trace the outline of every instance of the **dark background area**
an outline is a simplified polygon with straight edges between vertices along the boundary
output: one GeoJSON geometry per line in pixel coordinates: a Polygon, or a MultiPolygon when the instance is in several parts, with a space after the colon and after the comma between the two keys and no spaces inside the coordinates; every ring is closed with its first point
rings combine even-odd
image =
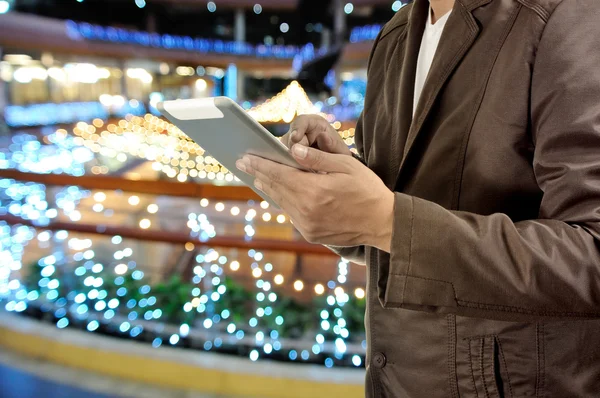
{"type": "MultiPolygon", "coordinates": [[[[221,8],[216,0],[217,10],[211,13],[204,4],[193,5],[187,4],[175,5],[145,0],[146,5],[140,9],[133,0],[84,0],[80,3],[76,0],[17,0],[14,6],[14,10],[55,18],[82,21],[107,26],[122,27],[137,30],[145,31],[154,26],[157,32],[178,35],[229,40],[234,40],[233,29],[236,10],[221,8]]],[[[290,44],[301,45],[310,42],[316,45],[320,44],[322,27],[333,27],[333,16],[331,10],[331,0],[300,0],[298,10],[273,10],[263,9],[259,15],[255,14],[252,9],[245,9],[247,27],[246,31],[247,41],[254,44],[264,43],[266,37],[271,37],[274,44],[290,44]],[[285,33],[280,32],[280,25],[283,21],[289,24],[289,31],[285,33]]],[[[394,15],[390,4],[385,6],[355,8],[347,18],[348,32],[352,27],[385,22],[394,15]]]]}

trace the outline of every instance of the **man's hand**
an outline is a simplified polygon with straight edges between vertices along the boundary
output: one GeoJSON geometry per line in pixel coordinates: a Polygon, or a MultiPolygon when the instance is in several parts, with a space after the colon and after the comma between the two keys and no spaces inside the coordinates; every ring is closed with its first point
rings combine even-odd
{"type": "Polygon", "coordinates": [[[367,245],[389,251],[391,242],[394,196],[377,175],[361,163],[350,156],[328,153],[296,143],[291,151],[298,163],[319,173],[306,172],[248,154],[236,163],[238,169],[256,177],[254,186],[269,196],[289,215],[295,226],[308,242],[337,246],[348,246],[367,245]]]}
{"type": "Polygon", "coordinates": [[[352,156],[351,152],[339,134],[330,124],[326,119],[318,115],[300,115],[291,123],[289,131],[282,137],[281,141],[289,148],[296,144],[299,144],[308,147],[313,147],[325,152],[352,156]]]}

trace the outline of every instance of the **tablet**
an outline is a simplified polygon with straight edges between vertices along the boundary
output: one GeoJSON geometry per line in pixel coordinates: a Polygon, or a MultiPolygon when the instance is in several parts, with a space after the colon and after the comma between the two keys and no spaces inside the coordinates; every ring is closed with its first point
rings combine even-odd
{"type": "Polygon", "coordinates": [[[157,109],[169,120],[206,151],[264,199],[271,204],[279,208],[268,196],[254,187],[254,178],[237,170],[235,163],[246,154],[250,154],[303,170],[308,171],[297,163],[289,152],[288,148],[259,123],[249,116],[245,110],[232,100],[226,97],[165,101],[157,105],[157,109]]]}

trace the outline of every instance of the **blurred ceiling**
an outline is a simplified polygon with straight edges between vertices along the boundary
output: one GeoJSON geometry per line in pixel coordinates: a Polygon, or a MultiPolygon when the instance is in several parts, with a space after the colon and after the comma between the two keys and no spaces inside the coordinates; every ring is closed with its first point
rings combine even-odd
{"type": "MultiPolygon", "coordinates": [[[[17,0],[12,8],[16,11],[61,19],[69,19],[109,26],[124,27],[137,30],[197,37],[234,40],[235,11],[242,9],[246,17],[246,41],[255,44],[265,43],[276,44],[304,44],[309,42],[320,46],[323,28],[333,28],[332,0],[138,0],[17,0]],[[284,33],[281,27],[284,22],[290,29],[284,33]]],[[[352,10],[347,16],[348,29],[369,24],[387,22],[394,14],[391,7],[393,0],[342,0],[343,4],[352,4],[352,10]]]]}

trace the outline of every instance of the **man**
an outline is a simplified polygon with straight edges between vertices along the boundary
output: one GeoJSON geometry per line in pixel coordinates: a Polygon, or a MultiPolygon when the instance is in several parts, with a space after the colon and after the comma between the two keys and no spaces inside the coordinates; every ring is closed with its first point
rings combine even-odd
{"type": "Polygon", "coordinates": [[[366,395],[373,397],[600,397],[600,0],[455,0],[417,0],[397,13],[378,35],[370,58],[365,106],[356,131],[357,149],[368,168],[352,157],[326,122],[314,117],[300,117],[293,125],[287,142],[296,143],[291,151],[301,164],[324,173],[304,173],[254,157],[245,157],[238,166],[256,177],[256,186],[278,202],[308,241],[335,246],[340,255],[367,266],[368,300],[366,319],[368,335],[366,395]],[[438,46],[433,28],[451,10],[438,46]],[[427,77],[419,93],[419,75],[427,77]],[[426,59],[435,52],[430,69],[426,59]]]}

